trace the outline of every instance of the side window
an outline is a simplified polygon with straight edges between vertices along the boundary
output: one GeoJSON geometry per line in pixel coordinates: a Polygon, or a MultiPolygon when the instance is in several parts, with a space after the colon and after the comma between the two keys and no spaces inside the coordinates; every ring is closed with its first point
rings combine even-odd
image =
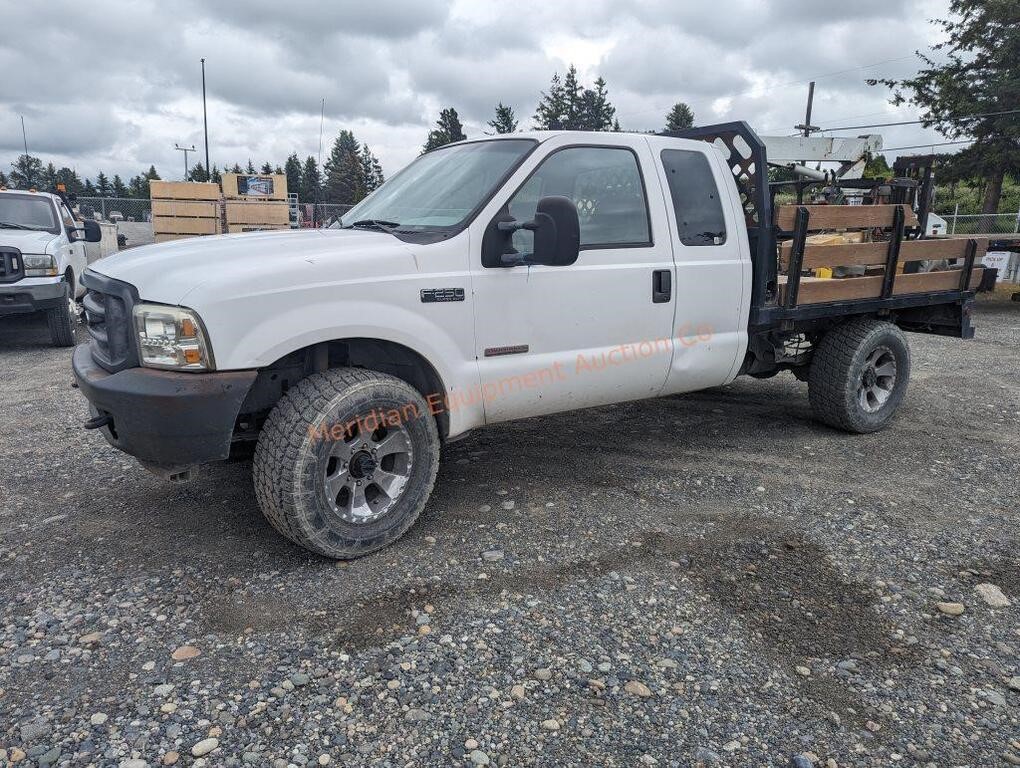
{"type": "Polygon", "coordinates": [[[684,246],[703,246],[722,245],[726,239],[726,228],[719,192],[708,159],[701,153],[682,150],[662,150],[661,161],[665,170],[674,208],[679,238],[684,246]]]}
{"type": "MultiPolygon", "coordinates": [[[[547,157],[509,202],[509,213],[519,221],[530,220],[534,216],[539,199],[544,196],[559,195],[568,197],[575,203],[579,215],[581,248],[604,246],[646,246],[651,244],[648,210],[643,184],[636,157],[628,148],[574,147],[557,151],[547,157]]],[[[533,233],[522,230],[515,233],[512,241],[515,249],[522,254],[532,252],[533,233]]]]}

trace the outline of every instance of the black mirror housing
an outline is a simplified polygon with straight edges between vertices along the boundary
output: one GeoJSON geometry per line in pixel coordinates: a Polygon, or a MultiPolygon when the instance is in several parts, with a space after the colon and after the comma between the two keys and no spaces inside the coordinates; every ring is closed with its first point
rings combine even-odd
{"type": "Polygon", "coordinates": [[[575,204],[566,196],[547,196],[539,199],[534,220],[526,227],[534,230],[534,252],[530,259],[531,263],[553,266],[567,266],[575,263],[579,255],[580,239],[579,217],[575,204]]]}
{"type": "Polygon", "coordinates": [[[88,219],[83,222],[84,238],[85,241],[91,243],[99,243],[102,239],[102,232],[99,223],[94,220],[88,219]]]}

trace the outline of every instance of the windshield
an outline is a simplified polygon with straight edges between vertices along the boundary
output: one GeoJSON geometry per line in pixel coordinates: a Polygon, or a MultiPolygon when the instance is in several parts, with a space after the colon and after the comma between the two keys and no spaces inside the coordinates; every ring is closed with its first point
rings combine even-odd
{"type": "Polygon", "coordinates": [[[0,229],[14,229],[44,231],[58,235],[60,231],[53,205],[49,198],[28,194],[1,194],[0,199],[0,229]]]}
{"type": "Polygon", "coordinates": [[[536,144],[533,139],[484,141],[451,146],[430,152],[420,157],[344,215],[334,226],[372,225],[409,231],[427,231],[437,229],[455,229],[465,222],[480,205],[484,203],[504,178],[536,144]]]}

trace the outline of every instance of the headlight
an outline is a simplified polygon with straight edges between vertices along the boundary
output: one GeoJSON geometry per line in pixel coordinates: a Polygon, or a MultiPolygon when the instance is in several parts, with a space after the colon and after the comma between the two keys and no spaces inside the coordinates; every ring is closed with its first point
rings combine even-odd
{"type": "Polygon", "coordinates": [[[22,259],[24,263],[25,273],[25,277],[42,277],[57,276],[58,272],[56,262],[53,256],[47,255],[22,254],[22,259]]]}
{"type": "Polygon", "coordinates": [[[212,355],[197,314],[185,308],[151,304],[139,304],[134,307],[133,314],[142,366],[189,371],[203,371],[213,369],[212,355]]]}

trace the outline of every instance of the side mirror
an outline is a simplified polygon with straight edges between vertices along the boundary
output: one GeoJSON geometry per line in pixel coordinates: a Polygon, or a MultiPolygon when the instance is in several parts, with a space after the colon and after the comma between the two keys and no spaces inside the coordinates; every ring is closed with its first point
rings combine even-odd
{"type": "Polygon", "coordinates": [[[528,222],[500,221],[497,225],[499,231],[509,233],[522,229],[532,231],[534,235],[534,251],[526,260],[515,253],[507,254],[502,263],[506,266],[513,266],[523,264],[537,264],[551,266],[566,266],[574,263],[578,259],[580,243],[580,232],[578,212],[574,204],[569,198],[562,196],[545,196],[538,201],[534,219],[528,222]]]}
{"type": "MultiPolygon", "coordinates": [[[[83,223],[83,227],[75,229],[74,232],[84,232],[83,241],[90,243],[99,243],[102,239],[102,233],[100,225],[97,221],[90,219],[86,219],[83,223]]],[[[76,237],[74,239],[80,239],[76,237]]]]}

